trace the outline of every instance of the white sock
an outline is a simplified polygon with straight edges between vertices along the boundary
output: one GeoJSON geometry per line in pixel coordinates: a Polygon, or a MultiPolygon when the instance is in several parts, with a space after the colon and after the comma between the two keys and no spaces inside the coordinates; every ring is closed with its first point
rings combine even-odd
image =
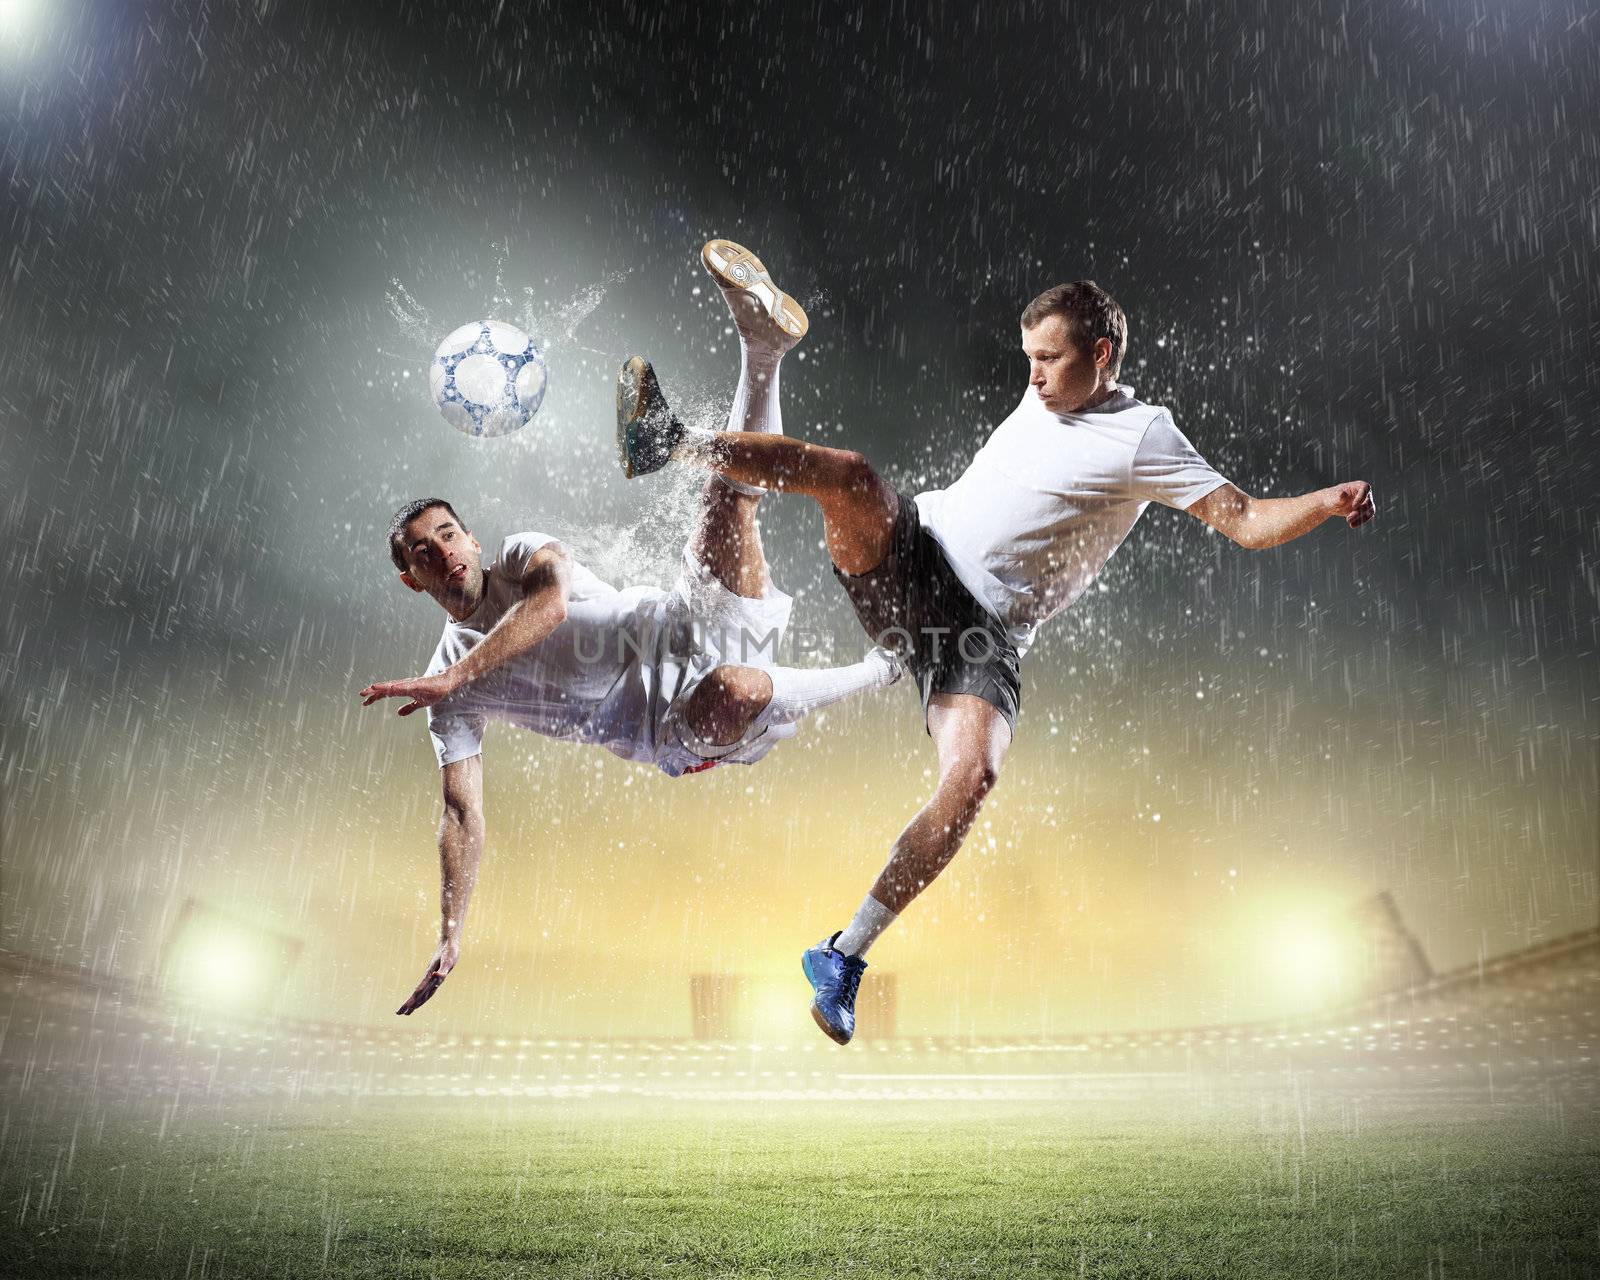
{"type": "MultiPolygon", "coordinates": [[[[762,433],[783,434],[779,393],[779,377],[782,353],[750,340],[741,332],[740,337],[741,358],[739,383],[730,406],[727,428],[730,432],[750,431],[762,433]]],[[[760,497],[765,495],[766,489],[720,475],[722,482],[734,491],[747,496],[760,497]]]]}
{"type": "Polygon", "coordinates": [[[732,431],[750,431],[778,434],[783,432],[779,394],[779,375],[783,353],[747,340],[741,335],[740,379],[730,408],[727,430],[732,431]]]}
{"type": "Polygon", "coordinates": [[[847,928],[841,932],[833,944],[834,949],[843,954],[857,957],[862,956],[883,932],[899,917],[869,894],[864,900],[847,928]]]}
{"type": "Polygon", "coordinates": [[[860,662],[849,666],[826,668],[805,668],[771,667],[766,669],[773,685],[772,699],[760,715],[761,722],[771,724],[793,724],[805,716],[863,691],[886,687],[900,677],[900,667],[885,649],[873,649],[860,662]]]}
{"type": "MultiPolygon", "coordinates": [[[[749,341],[741,334],[740,379],[730,408],[727,426],[729,432],[749,431],[772,434],[783,434],[779,393],[779,373],[783,353],[749,341]]],[[[702,462],[714,457],[715,433],[685,425],[683,438],[671,453],[675,459],[702,462]]],[[[761,498],[769,491],[719,474],[720,481],[737,493],[761,498]]]]}

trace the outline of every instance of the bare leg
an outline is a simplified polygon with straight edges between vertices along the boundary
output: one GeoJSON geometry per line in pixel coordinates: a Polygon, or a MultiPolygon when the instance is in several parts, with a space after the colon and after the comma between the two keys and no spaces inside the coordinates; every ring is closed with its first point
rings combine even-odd
{"type": "Polygon", "coordinates": [[[939,755],[940,775],[934,795],[904,829],[893,845],[888,862],[871,888],[871,896],[897,916],[932,882],[956,855],[985,798],[996,782],[1012,737],[1006,721],[989,702],[973,695],[935,694],[928,708],[928,727],[939,755]]]}
{"type": "MultiPolygon", "coordinates": [[[[626,475],[650,474],[671,457],[710,470],[743,497],[758,499],[765,491],[775,489],[811,495],[822,507],[828,548],[837,568],[855,576],[877,568],[887,554],[898,507],[897,496],[860,454],[787,440],[783,437],[778,391],[782,356],[804,337],[810,323],[798,303],[777,287],[759,259],[745,247],[717,237],[702,247],[702,263],[724,296],[740,337],[741,373],[725,432],[689,431],[671,414],[648,362],[633,356],[624,366],[618,389],[618,438],[626,475]]],[[[692,543],[693,551],[716,577],[741,595],[758,595],[768,580],[752,507],[730,505],[707,489],[707,514],[692,543]],[[725,517],[731,522],[725,539],[717,523],[725,517]]]]}
{"type": "MultiPolygon", "coordinates": [[[[782,358],[806,333],[808,322],[801,307],[775,286],[760,261],[744,247],[717,238],[703,247],[701,260],[724,295],[740,336],[740,377],[724,434],[697,433],[701,442],[726,440],[736,444],[765,441],[783,444],[779,383],[782,358]]],[[[894,682],[900,668],[881,650],[850,666],[809,670],[722,665],[706,675],[690,694],[683,707],[683,727],[709,747],[738,744],[762,716],[771,724],[792,724],[805,715],[860,691],[894,682]]],[[[702,516],[689,542],[689,553],[734,594],[759,598],[772,587],[756,517],[757,503],[771,485],[748,483],[715,468],[704,491],[702,516]]],[[[848,572],[862,573],[883,561],[898,504],[893,489],[882,482],[859,455],[799,445],[801,456],[816,455],[849,484],[828,484],[825,467],[816,468],[829,543],[837,563],[848,572]]],[[[646,365],[647,383],[630,383],[630,395],[660,391],[646,365]]],[[[639,374],[632,360],[624,368],[624,378],[639,374]]]]}
{"type": "Polygon", "coordinates": [[[707,481],[702,497],[702,512],[688,542],[689,553],[735,595],[754,599],[762,597],[771,588],[771,579],[762,544],[756,513],[760,498],[739,494],[714,477],[707,481]]]}
{"type": "Polygon", "coordinates": [[[728,664],[714,669],[701,680],[690,695],[684,708],[684,722],[700,740],[711,745],[724,746],[739,742],[771,700],[773,688],[771,678],[762,669],[728,664]]]}
{"type": "MultiPolygon", "coordinates": [[[[741,437],[781,437],[782,425],[779,391],[782,357],[799,339],[773,323],[758,296],[746,290],[725,288],[718,281],[740,334],[740,376],[728,418],[728,434],[741,437]]],[[[772,587],[756,515],[761,493],[743,494],[714,475],[704,489],[702,515],[689,540],[689,553],[733,593],[748,598],[760,598],[772,587]]]]}
{"type": "Polygon", "coordinates": [[[821,506],[830,556],[841,571],[855,576],[876,569],[887,554],[898,505],[897,494],[861,453],[820,446],[786,437],[742,432],[724,432],[690,437],[674,456],[682,461],[701,466],[742,483],[809,496],[821,506]]]}
{"type": "Polygon", "coordinates": [[[694,688],[683,707],[683,721],[689,732],[703,744],[720,747],[741,742],[753,727],[796,725],[803,718],[866,691],[887,687],[900,677],[899,665],[884,649],[871,651],[858,663],[828,668],[752,667],[728,663],[711,670],[694,688]]]}

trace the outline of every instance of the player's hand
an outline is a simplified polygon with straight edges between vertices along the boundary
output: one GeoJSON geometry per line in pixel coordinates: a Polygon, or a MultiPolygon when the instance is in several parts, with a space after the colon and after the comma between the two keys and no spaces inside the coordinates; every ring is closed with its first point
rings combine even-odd
{"type": "Polygon", "coordinates": [[[1345,519],[1350,528],[1356,528],[1375,517],[1375,504],[1370,485],[1363,481],[1353,481],[1338,486],[1334,489],[1333,514],[1345,519]]]}
{"type": "Polygon", "coordinates": [[[413,1013],[432,997],[455,966],[459,957],[459,941],[451,940],[440,944],[423,978],[413,992],[397,1010],[398,1015],[408,1016],[413,1013]]]}
{"type": "Polygon", "coordinates": [[[360,692],[365,708],[384,698],[396,697],[409,699],[408,703],[397,710],[399,715],[406,716],[420,709],[435,705],[453,692],[457,686],[455,681],[445,673],[435,675],[371,684],[360,692]]]}

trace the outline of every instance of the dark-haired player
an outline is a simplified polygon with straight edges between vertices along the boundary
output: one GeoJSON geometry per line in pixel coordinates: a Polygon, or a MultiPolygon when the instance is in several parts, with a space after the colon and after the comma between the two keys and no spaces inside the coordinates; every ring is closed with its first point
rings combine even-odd
{"type": "MultiPolygon", "coordinates": [[[[755,515],[762,490],[711,476],[675,588],[612,587],[575,560],[561,541],[542,533],[518,533],[504,539],[492,564],[483,566],[481,546],[451,505],[439,497],[419,499],[397,511],[389,533],[389,552],[406,588],[430,596],[449,616],[434,656],[423,677],[371,684],[360,692],[368,706],[383,698],[404,698],[399,715],[427,709],[428,728],[441,769],[444,807],[439,833],[442,884],[440,942],[425,976],[397,1012],[409,1015],[433,995],[458,960],[462,928],[484,841],[481,745],[488,721],[501,720],[554,738],[598,745],[626,759],[649,762],[675,778],[727,763],[753,764],[795,730],[803,716],[898,678],[899,665],[881,649],[850,666],[814,669],[781,667],[774,661],[793,603],[772,585],[755,515]]],[[[775,288],[756,260],[740,252],[748,281],[727,283],[723,291],[741,336],[741,377],[728,420],[732,432],[781,433],[778,396],[780,359],[807,331],[807,318],[798,304],[775,288]]],[[[705,262],[726,264],[737,247],[714,241],[704,250],[705,262]]]]}

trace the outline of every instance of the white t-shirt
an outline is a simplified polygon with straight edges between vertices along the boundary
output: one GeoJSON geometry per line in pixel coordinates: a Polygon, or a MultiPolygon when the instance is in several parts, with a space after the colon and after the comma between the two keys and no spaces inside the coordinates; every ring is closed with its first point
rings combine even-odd
{"type": "Polygon", "coordinates": [[[1093,581],[1151,501],[1184,510],[1228,481],[1203,459],[1163,407],[1139,403],[1130,387],[1117,386],[1112,396],[1090,410],[1060,415],[1042,405],[1032,387],[950,488],[916,495],[921,521],[941,546],[962,584],[1004,624],[1019,652],[1027,650],[1039,625],[1077,599],[1093,581]]]}
{"type": "MultiPolygon", "coordinates": [[[[658,670],[636,658],[659,647],[659,611],[653,607],[664,593],[644,586],[619,591],[573,561],[566,620],[540,644],[456,691],[428,710],[428,727],[440,766],[480,753],[488,720],[502,720],[553,738],[599,744],[630,759],[652,759],[656,745],[640,729],[657,721],[651,710],[659,691],[651,687],[658,670]]],[[[477,610],[461,623],[449,618],[426,674],[436,674],[463,658],[523,595],[520,579],[531,556],[557,539],[529,531],[506,537],[492,566],[477,610]]]]}
{"type": "MultiPolygon", "coordinates": [[[[488,721],[497,719],[552,738],[599,745],[625,759],[651,762],[674,778],[712,765],[684,744],[672,714],[708,671],[727,661],[749,666],[771,665],[789,621],[792,598],[770,585],[761,597],[737,597],[686,549],[682,573],[670,591],[642,585],[618,590],[573,560],[566,620],[540,644],[471,682],[428,710],[428,729],[440,766],[480,753],[488,721]]],[[[522,596],[521,578],[532,555],[558,540],[535,532],[507,536],[489,569],[480,606],[462,623],[449,619],[426,673],[443,672],[476,646],[522,596]]],[[[756,727],[735,749],[718,751],[713,763],[753,764],[797,730],[791,724],[756,727]]]]}

